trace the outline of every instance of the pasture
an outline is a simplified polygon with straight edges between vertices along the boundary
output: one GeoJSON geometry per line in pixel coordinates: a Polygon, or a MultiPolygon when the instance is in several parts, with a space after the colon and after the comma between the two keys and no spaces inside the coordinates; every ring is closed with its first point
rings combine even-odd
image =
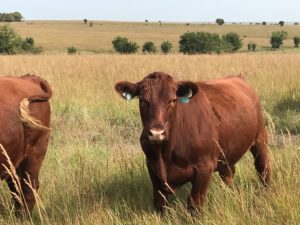
{"type": "Polygon", "coordinates": [[[221,35],[225,34],[229,32],[237,32],[243,40],[244,45],[242,50],[246,51],[248,42],[256,42],[258,51],[270,50],[270,39],[272,32],[284,30],[289,34],[288,39],[284,41],[284,51],[293,52],[299,52],[299,50],[293,48],[293,37],[300,34],[300,25],[286,25],[282,27],[278,25],[256,25],[234,24],[228,24],[220,26],[215,24],[190,23],[190,26],[185,23],[164,23],[160,26],[157,22],[147,24],[143,22],[137,23],[125,23],[115,22],[93,21],[93,27],[89,27],[89,23],[85,24],[81,21],[26,21],[21,23],[11,23],[12,27],[24,37],[30,36],[34,38],[37,45],[43,46],[46,54],[66,53],[66,49],[71,46],[78,48],[83,53],[111,53],[113,50],[111,42],[117,36],[124,36],[137,43],[140,47],[140,51],[143,44],[147,41],[153,41],[158,48],[163,41],[171,41],[174,47],[174,51],[178,52],[178,43],[180,35],[188,31],[193,32],[201,31],[213,33],[217,33],[221,35]]]}
{"type": "MultiPolygon", "coordinates": [[[[48,80],[52,87],[54,94],[51,100],[52,110],[52,133],[47,155],[40,174],[40,199],[34,211],[32,221],[24,222],[15,218],[10,200],[10,195],[4,181],[0,186],[0,199],[1,205],[0,224],[175,224],[297,224],[300,220],[300,175],[300,145],[298,136],[300,124],[300,78],[300,55],[292,50],[287,54],[282,52],[268,53],[240,53],[236,54],[188,56],[176,54],[166,55],[141,55],[87,54],[92,51],[99,52],[109,52],[111,48],[111,40],[114,36],[123,35],[142,43],[148,39],[159,43],[165,39],[176,43],[179,35],[187,29],[199,30],[202,25],[186,27],[182,24],[171,24],[165,29],[157,24],[142,25],[113,23],[96,24],[91,28],[79,22],[45,22],[12,24],[18,32],[24,36],[31,36],[47,51],[42,55],[30,55],[0,56],[0,67],[1,75],[21,75],[26,73],[37,74],[48,80]],[[237,164],[234,189],[227,188],[216,173],[209,189],[202,217],[194,218],[185,210],[186,198],[190,185],[183,186],[170,201],[170,207],[164,217],[156,213],[152,205],[152,190],[139,140],[141,128],[137,100],[125,101],[116,94],[113,87],[116,82],[121,80],[138,81],[152,71],[163,71],[172,75],[178,80],[205,80],[223,76],[243,74],[249,82],[257,91],[263,105],[270,134],[270,147],[273,171],[271,186],[267,190],[262,187],[256,175],[251,154],[248,154],[237,164]],[[68,56],[64,54],[66,47],[72,45],[86,51],[86,54],[68,56]],[[65,29],[72,28],[74,32],[65,29]]],[[[267,45],[270,33],[276,28],[257,26],[259,33],[244,25],[227,25],[224,29],[235,26],[249,37],[267,45]]],[[[208,32],[219,32],[222,27],[202,26],[208,32]]],[[[295,26],[284,26],[290,34],[299,32],[299,28],[295,26]]]]}

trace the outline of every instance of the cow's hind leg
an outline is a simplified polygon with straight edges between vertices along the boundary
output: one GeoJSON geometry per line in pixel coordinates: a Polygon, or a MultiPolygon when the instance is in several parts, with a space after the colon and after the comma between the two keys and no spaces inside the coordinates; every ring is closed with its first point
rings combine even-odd
{"type": "Polygon", "coordinates": [[[39,179],[38,179],[40,168],[44,159],[47,147],[48,141],[49,132],[47,132],[34,141],[34,145],[28,145],[26,149],[27,156],[20,164],[17,169],[17,175],[19,179],[20,186],[18,191],[15,185],[15,182],[13,182],[12,178],[8,178],[6,181],[9,187],[13,197],[15,205],[15,209],[17,217],[24,216],[30,216],[33,208],[36,202],[36,197],[34,192],[37,192],[39,188],[39,179]]]}
{"type": "Polygon", "coordinates": [[[257,139],[255,143],[250,149],[251,152],[254,158],[254,161],[255,167],[257,171],[261,181],[265,186],[268,186],[270,181],[271,171],[270,159],[269,152],[267,146],[267,136],[265,130],[263,134],[258,138],[257,139]]]}
{"type": "Polygon", "coordinates": [[[11,177],[8,177],[6,180],[6,182],[10,190],[14,203],[15,211],[17,216],[21,215],[23,213],[20,213],[22,209],[22,203],[23,201],[21,196],[20,195],[19,191],[17,191],[16,184],[11,177]]]}
{"type": "Polygon", "coordinates": [[[28,150],[28,156],[25,158],[20,166],[20,171],[21,169],[20,175],[23,193],[29,212],[31,212],[36,202],[36,197],[34,192],[38,193],[37,192],[39,188],[39,180],[38,178],[40,169],[45,156],[48,143],[49,134],[48,132],[41,136],[40,136],[38,140],[35,142],[35,145],[28,147],[27,152],[28,150]]]}

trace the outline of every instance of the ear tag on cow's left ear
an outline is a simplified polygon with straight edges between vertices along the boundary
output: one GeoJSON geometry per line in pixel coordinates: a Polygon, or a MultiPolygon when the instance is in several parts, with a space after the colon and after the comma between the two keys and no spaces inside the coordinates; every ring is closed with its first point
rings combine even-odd
{"type": "Polygon", "coordinates": [[[179,100],[180,102],[185,104],[190,102],[190,98],[192,97],[193,93],[191,89],[189,89],[187,94],[182,97],[179,97],[179,100]]]}
{"type": "Polygon", "coordinates": [[[125,97],[123,98],[126,98],[129,102],[132,98],[132,97],[130,93],[126,92],[125,92],[121,95],[125,97]]]}

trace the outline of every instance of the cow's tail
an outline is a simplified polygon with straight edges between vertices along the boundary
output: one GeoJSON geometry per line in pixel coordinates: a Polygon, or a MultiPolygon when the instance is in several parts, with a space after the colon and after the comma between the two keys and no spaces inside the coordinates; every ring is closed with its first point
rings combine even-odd
{"type": "Polygon", "coordinates": [[[20,103],[19,110],[20,108],[20,114],[21,122],[22,122],[24,126],[35,129],[46,130],[51,130],[50,128],[42,124],[42,122],[36,118],[31,115],[29,107],[31,103],[36,102],[48,102],[52,95],[52,90],[48,82],[38,76],[28,74],[20,77],[22,79],[28,80],[34,83],[39,86],[41,90],[41,94],[29,97],[30,98],[24,98],[20,103]]]}
{"type": "Polygon", "coordinates": [[[44,125],[43,125],[41,121],[31,115],[30,112],[29,106],[31,102],[47,102],[48,100],[49,99],[44,97],[38,96],[34,96],[36,97],[24,98],[20,103],[20,107],[19,105],[20,113],[20,118],[23,125],[30,128],[35,129],[49,131],[52,129],[48,127],[44,125]]]}

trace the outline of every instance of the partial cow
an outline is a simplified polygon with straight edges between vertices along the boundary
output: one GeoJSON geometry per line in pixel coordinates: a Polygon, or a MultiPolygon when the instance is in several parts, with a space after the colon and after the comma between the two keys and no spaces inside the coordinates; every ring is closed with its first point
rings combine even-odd
{"type": "Polygon", "coordinates": [[[176,188],[188,182],[192,182],[192,189],[187,201],[189,210],[201,210],[204,204],[205,195],[213,172],[218,171],[220,176],[225,183],[231,185],[235,170],[233,165],[250,149],[253,156],[255,167],[262,182],[266,187],[269,183],[271,170],[267,142],[267,134],[259,99],[255,92],[241,76],[200,82],[182,81],[176,83],[170,75],[160,72],[155,72],[145,77],[141,82],[133,83],[125,81],[116,84],[115,89],[124,98],[129,100],[135,97],[139,99],[140,114],[143,126],[143,130],[140,139],[141,146],[146,156],[147,165],[153,188],[154,204],[158,210],[162,210],[167,203],[168,194],[174,193],[176,188]]]}
{"type": "Polygon", "coordinates": [[[33,188],[37,191],[39,187],[38,177],[41,165],[46,153],[50,130],[50,106],[48,100],[50,99],[52,92],[48,82],[34,75],[26,75],[19,77],[0,77],[0,142],[1,146],[0,163],[0,175],[2,180],[6,180],[15,201],[15,208],[18,215],[23,214],[23,212],[31,213],[35,202],[34,194],[26,182],[30,183],[33,188]],[[7,170],[10,167],[9,160],[16,169],[16,174],[20,181],[21,189],[23,196],[16,188],[14,181],[7,170]]]}

